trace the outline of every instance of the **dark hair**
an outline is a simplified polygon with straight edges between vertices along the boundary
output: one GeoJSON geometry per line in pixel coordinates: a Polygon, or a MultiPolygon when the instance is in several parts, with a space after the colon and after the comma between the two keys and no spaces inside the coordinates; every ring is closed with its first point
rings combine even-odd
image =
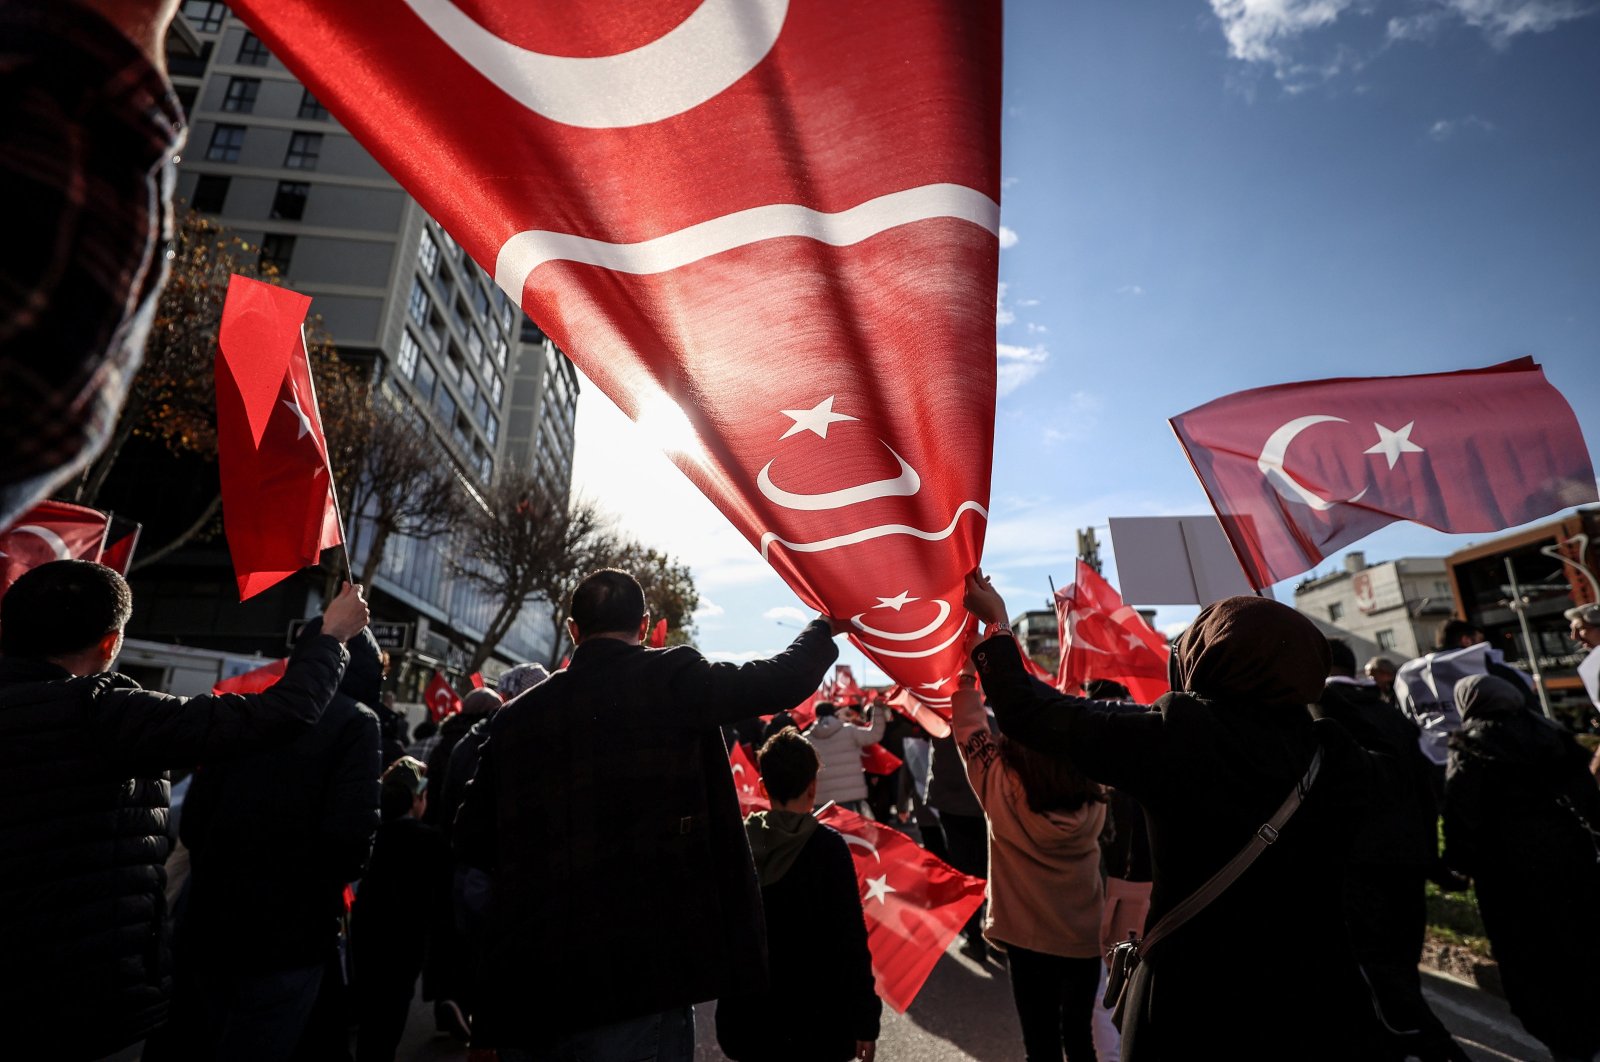
{"type": "Polygon", "coordinates": [[[1125,685],[1109,679],[1092,679],[1085,685],[1085,692],[1090,699],[1111,701],[1131,699],[1131,693],[1125,685]]]}
{"type": "Polygon", "coordinates": [[[1357,665],[1356,658],[1353,650],[1343,638],[1329,638],[1328,643],[1331,659],[1330,674],[1343,677],[1354,677],[1357,665]]]}
{"type": "Polygon", "coordinates": [[[411,811],[417,798],[426,788],[426,765],[411,756],[402,756],[389,765],[380,776],[380,812],[382,820],[386,822],[402,817],[411,811]]]}
{"type": "Polygon", "coordinates": [[[0,599],[0,653],[8,657],[43,660],[88,649],[109,633],[123,630],[131,614],[131,591],[122,576],[109,567],[85,560],[59,560],[43,564],[24,573],[0,599]]]}
{"type": "Polygon", "coordinates": [[[614,568],[598,569],[583,579],[571,596],[569,614],[583,635],[617,632],[630,632],[638,628],[645,614],[645,604],[642,590],[636,579],[628,573],[614,568]]]}
{"type": "Polygon", "coordinates": [[[1455,649],[1462,638],[1470,638],[1481,633],[1480,627],[1459,618],[1452,618],[1442,622],[1437,631],[1435,649],[1455,649]]]}
{"type": "Polygon", "coordinates": [[[795,726],[793,718],[788,710],[780,710],[771,717],[763,726],[761,733],[760,743],[763,744],[772,737],[785,728],[791,728],[795,726]]]}
{"type": "Polygon", "coordinates": [[[757,753],[757,765],[769,796],[774,803],[788,802],[802,795],[817,776],[821,762],[814,747],[794,727],[786,727],[765,741],[757,753]]]}
{"type": "Polygon", "coordinates": [[[1066,760],[1037,752],[1003,736],[998,739],[1002,762],[1016,775],[1022,786],[1028,808],[1037,815],[1056,811],[1074,811],[1091,802],[1105,802],[1105,795],[1101,787],[1084,776],[1066,760]]]}
{"type": "Polygon", "coordinates": [[[814,706],[814,713],[817,718],[829,717],[837,715],[837,707],[832,701],[819,701],[814,706]]]}
{"type": "Polygon", "coordinates": [[[420,741],[429,738],[436,734],[439,729],[439,724],[430,717],[419,722],[413,732],[413,740],[420,741]]]}

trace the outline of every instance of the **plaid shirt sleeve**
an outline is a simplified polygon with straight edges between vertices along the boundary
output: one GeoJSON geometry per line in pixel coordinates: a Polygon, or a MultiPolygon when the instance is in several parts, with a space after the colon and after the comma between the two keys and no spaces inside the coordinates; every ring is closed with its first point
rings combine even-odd
{"type": "Polygon", "coordinates": [[[175,153],[183,141],[182,113],[171,85],[132,42],[96,14],[63,0],[25,0],[0,4],[0,199],[12,205],[7,237],[0,245],[0,528],[87,465],[105,444],[142,354],[166,270],[172,231],[171,198],[175,177],[175,153]]]}

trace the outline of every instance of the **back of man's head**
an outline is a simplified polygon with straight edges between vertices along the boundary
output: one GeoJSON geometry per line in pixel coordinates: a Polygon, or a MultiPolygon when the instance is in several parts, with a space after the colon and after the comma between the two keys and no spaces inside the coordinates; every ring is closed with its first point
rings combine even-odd
{"type": "Polygon", "coordinates": [[[23,574],[0,599],[0,655],[36,660],[53,659],[93,648],[105,635],[123,630],[131,614],[131,591],[122,576],[105,565],[82,560],[58,560],[37,567],[23,574]]]}
{"type": "Polygon", "coordinates": [[[569,614],[583,636],[611,633],[632,633],[637,631],[645,614],[645,604],[642,590],[636,579],[628,573],[614,568],[596,570],[586,577],[573,592],[570,603],[569,614]]]}
{"type": "Polygon", "coordinates": [[[1089,681],[1085,686],[1085,692],[1090,699],[1106,701],[1126,701],[1131,699],[1131,694],[1128,688],[1123,684],[1110,679],[1098,678],[1089,681]]]}
{"type": "Polygon", "coordinates": [[[1328,644],[1331,658],[1330,675],[1353,678],[1356,672],[1356,660],[1354,652],[1346,641],[1341,638],[1328,638],[1328,644]]]}
{"type": "Polygon", "coordinates": [[[758,769],[769,796],[774,803],[787,803],[803,795],[817,776],[821,762],[812,744],[794,728],[790,727],[780,731],[767,740],[757,752],[758,769]]]}
{"type": "Polygon", "coordinates": [[[838,709],[835,703],[828,701],[819,701],[813,707],[815,717],[819,719],[836,716],[838,709]]]}
{"type": "Polygon", "coordinates": [[[1463,619],[1452,618],[1443,622],[1437,630],[1435,649],[1442,650],[1461,648],[1464,639],[1467,645],[1474,644],[1479,640],[1481,633],[1479,628],[1463,619]]]}

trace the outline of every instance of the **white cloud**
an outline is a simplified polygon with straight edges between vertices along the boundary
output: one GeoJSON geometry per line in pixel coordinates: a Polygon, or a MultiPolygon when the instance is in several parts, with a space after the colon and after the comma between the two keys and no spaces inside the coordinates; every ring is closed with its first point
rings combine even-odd
{"type": "Polygon", "coordinates": [[[1026,327],[1027,332],[1031,335],[1040,335],[1048,333],[1048,327],[1044,325],[1033,322],[1028,322],[1026,327]]]}
{"type": "Polygon", "coordinates": [[[1002,176],[1000,186],[1002,191],[1007,190],[1019,183],[1020,178],[1013,176],[1002,176]]]}
{"type": "Polygon", "coordinates": [[[1470,115],[1459,119],[1439,119],[1430,126],[1428,133],[1429,137],[1438,142],[1446,141],[1459,132],[1476,131],[1485,133],[1492,132],[1495,128],[1493,123],[1474,115],[1470,115]]]}
{"type": "Polygon", "coordinates": [[[1169,642],[1174,641],[1192,624],[1187,621],[1170,623],[1166,624],[1159,628],[1160,632],[1167,638],[1169,642]]]}
{"type": "Polygon", "coordinates": [[[1566,22],[1595,13],[1600,7],[1587,0],[1440,0],[1447,10],[1471,26],[1484,32],[1493,46],[1503,49],[1517,34],[1547,32],[1566,22]]]}
{"type": "Polygon", "coordinates": [[[997,285],[996,324],[997,329],[1005,327],[1015,322],[1016,317],[1014,312],[1007,303],[1008,283],[1000,280],[997,285]]]}
{"type": "Polygon", "coordinates": [[[998,373],[997,382],[998,394],[1003,397],[1013,392],[1037,376],[1042,370],[1050,354],[1042,344],[1029,347],[997,342],[998,373]]]}
{"type": "Polygon", "coordinates": [[[1017,306],[1024,308],[1030,308],[1035,307],[1041,304],[1041,300],[1034,298],[1024,299],[1018,301],[1017,306]]]}
{"type": "Polygon", "coordinates": [[[1115,293],[1119,295],[1139,297],[1145,295],[1145,290],[1142,286],[1135,284],[1125,284],[1115,289],[1115,293]]]}
{"type": "Polygon", "coordinates": [[[699,620],[723,616],[726,610],[720,605],[702,595],[698,605],[693,614],[694,619],[699,620]]]}
{"type": "Polygon", "coordinates": [[[999,230],[999,245],[1002,250],[1008,249],[1016,245],[1019,241],[1018,233],[1006,226],[1002,225],[999,230]]]}
{"type": "Polygon", "coordinates": [[[708,651],[703,654],[710,661],[717,662],[744,663],[760,659],[764,659],[776,655],[779,649],[767,650],[730,651],[722,650],[708,651]]]}
{"type": "Polygon", "coordinates": [[[778,621],[788,620],[803,623],[807,622],[809,618],[807,614],[794,606],[778,606],[768,609],[762,613],[762,618],[767,620],[778,621]]]}
{"type": "Polygon", "coordinates": [[[1212,10],[1221,23],[1231,56],[1242,61],[1272,63],[1284,75],[1291,64],[1290,47],[1295,39],[1308,32],[1333,24],[1344,11],[1355,5],[1355,0],[1210,0],[1212,10]]]}

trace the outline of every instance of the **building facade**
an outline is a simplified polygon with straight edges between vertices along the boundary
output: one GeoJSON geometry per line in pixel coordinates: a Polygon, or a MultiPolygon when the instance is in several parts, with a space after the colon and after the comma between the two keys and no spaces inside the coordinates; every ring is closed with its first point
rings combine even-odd
{"type": "Polygon", "coordinates": [[[1369,565],[1361,551],[1347,552],[1342,570],[1304,580],[1294,591],[1294,608],[1312,618],[1375,646],[1379,652],[1400,662],[1432,651],[1437,626],[1455,613],[1455,600],[1444,558],[1411,557],[1369,565]]]}
{"type": "MultiPolygon", "coordinates": [[[[180,9],[184,36],[199,44],[169,58],[172,78],[189,117],[189,142],[179,166],[178,198],[257,248],[262,260],[276,265],[286,286],[312,297],[312,309],[344,358],[369,367],[379,397],[426,424],[440,455],[459,475],[463,491],[479,500],[502,468],[533,472],[553,496],[566,499],[570,486],[578,379],[574,366],[257,38],[217,0],[185,0],[180,9]]],[[[426,540],[391,536],[369,593],[375,617],[404,627],[407,643],[392,652],[402,663],[401,694],[414,692],[434,670],[459,668],[482,635],[496,602],[452,574],[452,535],[426,540]]],[[[545,606],[529,605],[484,670],[490,676],[513,662],[550,659],[555,647],[545,606]]],[[[258,651],[282,650],[284,623],[317,610],[321,595],[314,579],[300,578],[305,590],[285,589],[273,618],[244,620],[258,651]]],[[[153,586],[145,597],[172,606],[142,637],[203,645],[244,631],[176,630],[184,597],[153,586]]],[[[352,564],[359,570],[373,535],[359,514],[352,514],[352,564]]]]}

